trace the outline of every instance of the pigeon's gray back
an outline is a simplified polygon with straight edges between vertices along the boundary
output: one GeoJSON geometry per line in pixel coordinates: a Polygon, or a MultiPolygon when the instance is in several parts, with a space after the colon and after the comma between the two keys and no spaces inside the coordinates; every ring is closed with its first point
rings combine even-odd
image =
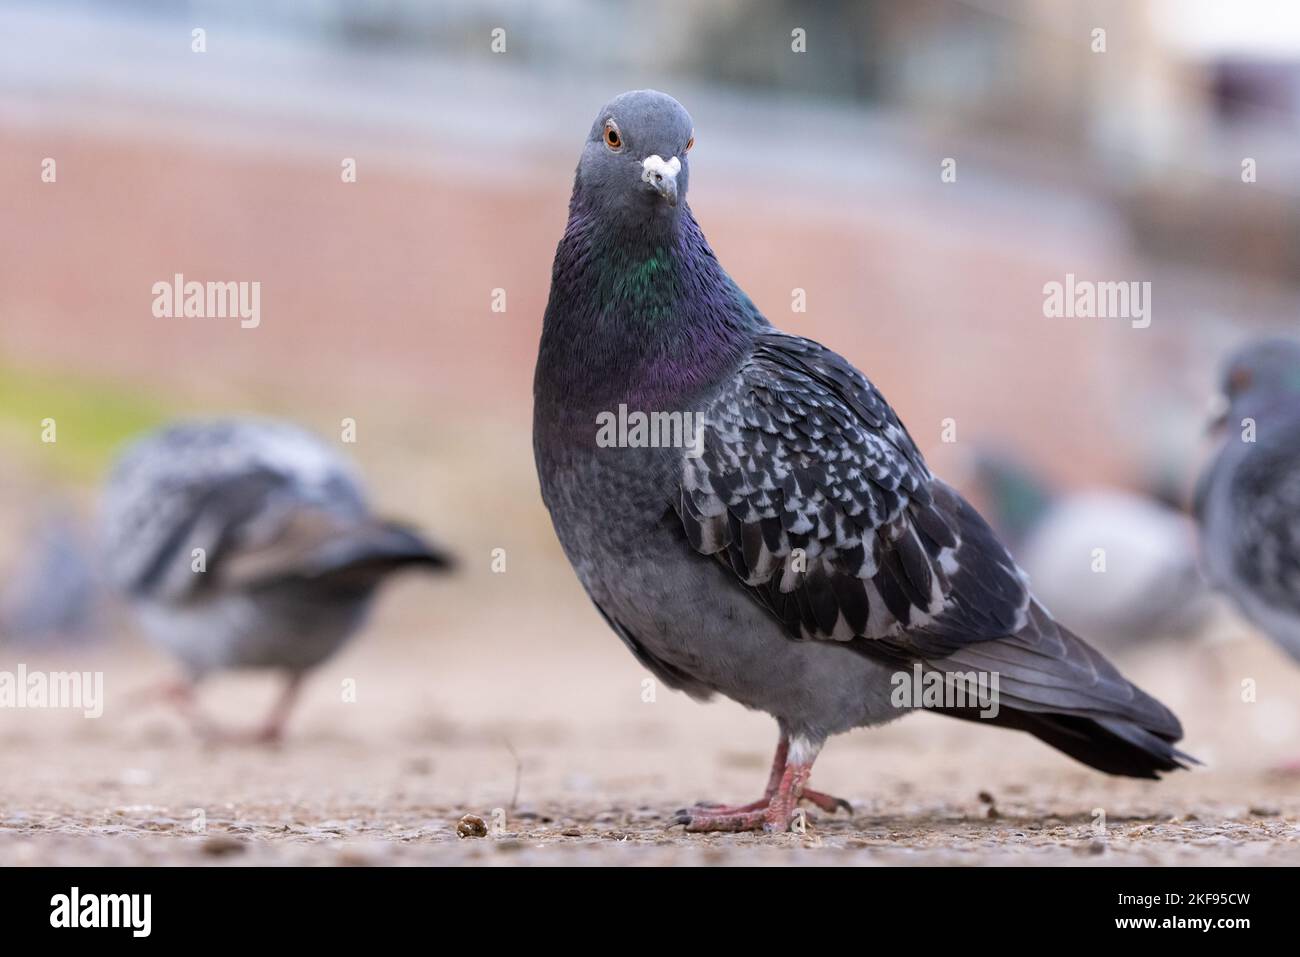
{"type": "Polygon", "coordinates": [[[267,420],[218,420],[179,423],[139,440],[124,453],[110,477],[103,502],[102,543],[105,566],[113,585],[133,596],[156,594],[170,585],[169,573],[182,564],[187,568],[193,548],[205,548],[209,558],[235,534],[246,537],[272,533],[287,513],[306,504],[344,516],[362,517],[367,510],[361,483],[345,459],[318,438],[290,424],[267,420]]]}
{"type": "Polygon", "coordinates": [[[1254,422],[1254,442],[1232,432],[1204,480],[1197,503],[1203,530],[1203,550],[1209,578],[1232,597],[1245,615],[1293,656],[1300,659],[1300,402],[1291,402],[1254,422]]]}

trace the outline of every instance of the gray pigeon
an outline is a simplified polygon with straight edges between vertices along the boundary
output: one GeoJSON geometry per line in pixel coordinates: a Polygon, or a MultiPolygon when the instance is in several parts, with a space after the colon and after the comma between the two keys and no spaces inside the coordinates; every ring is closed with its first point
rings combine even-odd
{"type": "Polygon", "coordinates": [[[378,586],[391,573],[408,565],[447,570],[451,559],[407,527],[372,516],[356,473],[334,449],[293,425],[269,420],[235,419],[177,424],[137,441],[123,455],[109,479],[103,507],[103,547],[108,579],[131,602],[148,636],[179,659],[187,676],[169,695],[199,721],[191,699],[194,683],[220,669],[267,668],[285,672],[286,688],[263,725],[251,736],[268,742],[279,738],[304,674],[336,652],[360,627],[378,586]]]}
{"type": "Polygon", "coordinates": [[[1227,433],[1222,448],[1200,481],[1196,508],[1202,529],[1202,550],[1208,578],[1231,597],[1245,616],[1294,657],[1300,660],[1300,342],[1272,339],[1250,344],[1230,359],[1225,370],[1223,389],[1227,407],[1219,423],[1227,433]]]}
{"type": "Polygon", "coordinates": [[[719,264],[685,201],[694,131],[686,109],[663,93],[641,90],[616,97],[595,117],[577,168],[567,225],[557,250],[535,377],[534,445],[541,490],[562,546],[597,608],[637,659],[663,683],[703,700],[716,692],[776,717],[781,735],[766,795],[751,805],[698,805],[677,818],[689,831],[787,829],[801,799],[830,810],[844,803],[806,787],[813,762],[828,736],[895,719],[922,701],[897,694],[914,675],[942,686],[934,707],[952,716],[1025,730],[1097,770],[1150,779],[1192,760],[1174,748],[1182,729],[1171,711],[1123,678],[1102,656],[1054,621],[1030,594],[1025,578],[978,514],[950,487],[932,476],[915,444],[881,394],[848,361],[815,342],[774,329],[719,264]],[[960,693],[974,674],[997,680],[996,707],[978,709],[960,693]]]}
{"type": "Polygon", "coordinates": [[[102,585],[96,573],[93,553],[81,523],[69,508],[57,504],[39,518],[20,546],[21,562],[7,574],[0,590],[0,641],[10,641],[29,646],[88,643],[103,637],[102,585]]]}

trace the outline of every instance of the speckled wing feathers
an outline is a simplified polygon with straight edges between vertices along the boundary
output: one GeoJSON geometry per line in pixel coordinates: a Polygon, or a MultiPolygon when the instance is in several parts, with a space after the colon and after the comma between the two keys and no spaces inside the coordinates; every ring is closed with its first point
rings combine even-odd
{"type": "Polygon", "coordinates": [[[751,356],[705,411],[704,451],[697,459],[685,455],[677,509],[692,547],[729,565],[743,584],[800,639],[878,639],[908,633],[912,642],[932,652],[1013,633],[1025,624],[1029,597],[1022,575],[978,515],[954,491],[933,479],[914,443],[880,393],[848,362],[812,341],[772,331],[759,336],[751,356]]]}
{"type": "MultiPolygon", "coordinates": [[[[1240,579],[1264,602],[1274,608],[1300,617],[1300,469],[1296,466],[1295,446],[1278,444],[1272,447],[1259,447],[1237,467],[1231,494],[1238,505],[1233,511],[1237,525],[1232,541],[1232,565],[1240,579]]],[[[1295,439],[1300,439],[1300,416],[1288,433],[1295,439]]]]}

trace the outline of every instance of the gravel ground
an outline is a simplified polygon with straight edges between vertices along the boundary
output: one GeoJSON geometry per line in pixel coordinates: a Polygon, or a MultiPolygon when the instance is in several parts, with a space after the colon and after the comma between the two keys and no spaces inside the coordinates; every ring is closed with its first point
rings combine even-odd
{"type": "MultiPolygon", "coordinates": [[[[487,614],[487,628],[461,628],[455,617],[437,638],[418,635],[411,627],[448,585],[400,584],[367,637],[318,673],[285,742],[277,748],[202,746],[172,713],[130,702],[133,692],[167,676],[165,663],[139,645],[85,655],[22,660],[31,668],[91,667],[105,672],[105,714],[95,721],[58,711],[9,711],[0,730],[0,865],[21,864],[865,864],[975,864],[1130,865],[1300,864],[1300,786],[1276,767],[1288,751],[1299,676],[1259,641],[1246,638],[1213,646],[1164,645],[1145,652],[1127,668],[1181,712],[1188,729],[1187,747],[1208,766],[1155,783],[1113,779],[1084,769],[1024,736],[924,715],[834,740],[813,774],[818,787],[851,800],[853,816],[810,810],[804,835],[689,835],[667,824],[676,808],[693,801],[755,798],[764,780],[774,731],[768,719],[726,702],[703,706],[660,688],[653,702],[642,701],[642,673],[616,642],[574,606],[571,618],[536,622],[526,636],[506,629],[510,600],[487,614]],[[1238,702],[1240,676],[1269,675],[1256,703],[1238,702]],[[465,814],[483,819],[483,836],[457,836],[465,814]],[[341,702],[344,681],[355,681],[357,701],[341,702]]],[[[206,710],[229,723],[253,720],[275,690],[265,675],[224,678],[203,692],[206,710]]]]}

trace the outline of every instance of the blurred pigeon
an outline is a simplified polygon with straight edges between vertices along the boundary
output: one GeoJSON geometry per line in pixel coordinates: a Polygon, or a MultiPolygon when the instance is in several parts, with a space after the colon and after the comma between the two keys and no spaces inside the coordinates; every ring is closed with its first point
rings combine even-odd
{"type": "Polygon", "coordinates": [[[1191,760],[1172,747],[1182,730],[1172,712],[1124,679],[1103,657],[1054,621],[1029,593],[1024,577],[977,513],[951,488],[931,475],[913,441],[881,394],[843,358],[815,342],[775,330],[720,266],[685,201],[694,128],[683,106],[660,92],[623,93],[600,111],[578,164],[567,226],[557,250],[535,377],[534,445],[541,490],[563,548],[596,606],[638,660],[665,684],[703,700],[716,692],[776,717],[781,734],[767,791],[760,801],[735,807],[697,806],[678,818],[690,830],[786,830],[801,798],[830,811],[845,803],[806,787],[813,761],[829,735],[894,719],[909,709],[897,695],[910,676],[937,678],[942,712],[976,721],[982,712],[956,696],[968,673],[998,680],[995,707],[982,710],[990,723],[1028,731],[1090,766],[1111,773],[1152,779],[1191,760]]]}
{"type": "Polygon", "coordinates": [[[0,639],[28,645],[56,643],[80,643],[100,637],[102,633],[102,590],[87,535],[72,513],[62,508],[54,508],[43,514],[21,544],[22,560],[4,576],[3,590],[0,594],[0,639]]]}
{"type": "Polygon", "coordinates": [[[1218,423],[1226,428],[1226,441],[1201,479],[1197,496],[1197,511],[1202,527],[1202,551],[1209,580],[1229,594],[1245,616],[1293,656],[1300,660],[1300,342],[1270,338],[1247,346],[1231,358],[1225,370],[1223,388],[1226,411],[1218,423]]]}
{"type": "Polygon", "coordinates": [[[1198,565],[1195,523],[1190,517],[1156,498],[1123,490],[1098,488],[1056,494],[1025,467],[1004,454],[985,449],[975,455],[975,484],[992,509],[995,527],[1001,532],[1031,580],[1035,597],[1056,616],[1071,623],[1103,647],[1114,649],[1152,638],[1185,636],[1197,632],[1209,621],[1215,606],[1198,565]],[[1104,568],[1098,569],[1094,549],[1104,549],[1104,568]]]}
{"type": "Polygon", "coordinates": [[[179,658],[187,675],[173,696],[193,714],[191,688],[205,674],[221,669],[268,668],[285,672],[285,690],[254,739],[270,741],[279,738],[304,674],[334,653],[360,626],[378,586],[390,573],[410,565],[445,570],[451,559],[412,530],[371,515],[358,476],[341,456],[319,439],[291,425],[268,420],[234,419],[177,424],[139,440],[125,452],[109,479],[104,505],[104,552],[110,579],[131,601],[149,637],[179,658]]]}

